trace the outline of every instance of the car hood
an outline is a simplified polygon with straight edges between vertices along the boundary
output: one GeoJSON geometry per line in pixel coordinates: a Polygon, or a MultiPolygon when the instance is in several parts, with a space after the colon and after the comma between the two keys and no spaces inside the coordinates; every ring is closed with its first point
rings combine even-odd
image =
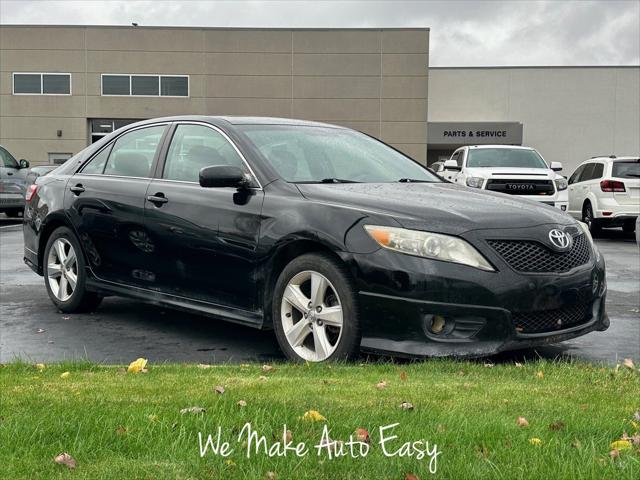
{"type": "Polygon", "coordinates": [[[539,168],[496,168],[483,167],[479,168],[467,168],[466,170],[467,176],[470,176],[486,178],[511,178],[515,179],[520,178],[526,178],[530,177],[538,179],[554,179],[556,176],[555,172],[549,169],[539,168]]]}
{"type": "Polygon", "coordinates": [[[355,208],[366,214],[379,214],[391,216],[406,228],[426,229],[439,232],[457,234],[472,230],[497,228],[501,229],[529,227],[546,224],[567,225],[576,223],[573,218],[555,208],[533,201],[525,200],[502,194],[473,189],[448,183],[397,183],[361,184],[297,184],[303,196],[312,201],[351,209],[355,208]]]}

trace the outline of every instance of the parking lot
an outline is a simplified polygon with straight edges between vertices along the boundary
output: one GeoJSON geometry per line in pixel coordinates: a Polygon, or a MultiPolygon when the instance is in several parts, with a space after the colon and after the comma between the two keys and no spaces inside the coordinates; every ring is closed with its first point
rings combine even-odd
{"type": "MultiPolygon", "coordinates": [[[[96,362],[121,363],[143,356],[154,362],[193,362],[200,363],[262,361],[282,358],[273,334],[199,316],[115,297],[107,298],[96,313],[67,315],[57,312],[49,300],[42,279],[24,265],[21,222],[0,215],[0,363],[20,359],[31,362],[45,362],[86,359],[96,362]]],[[[595,332],[568,342],[527,351],[504,354],[492,360],[499,361],[525,357],[570,358],[614,364],[624,358],[631,358],[640,364],[640,252],[632,236],[611,229],[597,243],[607,263],[609,292],[606,303],[612,326],[605,332],[595,332]]]]}

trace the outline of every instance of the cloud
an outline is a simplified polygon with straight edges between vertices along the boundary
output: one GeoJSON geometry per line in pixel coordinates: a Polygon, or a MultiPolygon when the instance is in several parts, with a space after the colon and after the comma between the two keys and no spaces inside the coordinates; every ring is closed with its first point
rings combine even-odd
{"type": "Polygon", "coordinates": [[[435,66],[533,65],[640,65],[640,2],[634,0],[606,1],[423,1],[224,1],[176,0],[136,1],[82,1],[0,0],[0,22],[4,24],[105,24],[128,25],[133,21],[143,25],[163,25],[221,27],[361,27],[431,27],[430,65],[435,66]]]}

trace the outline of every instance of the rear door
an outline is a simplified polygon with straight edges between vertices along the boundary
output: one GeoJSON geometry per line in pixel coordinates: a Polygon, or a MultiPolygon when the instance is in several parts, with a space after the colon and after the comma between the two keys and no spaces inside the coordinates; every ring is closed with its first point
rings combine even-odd
{"type": "Polygon", "coordinates": [[[149,186],[145,210],[145,224],[156,250],[156,261],[153,266],[153,287],[165,293],[248,311],[257,311],[261,305],[256,292],[256,254],[264,193],[255,179],[255,188],[239,190],[235,188],[204,188],[199,185],[199,171],[204,167],[215,165],[233,165],[244,169],[247,174],[251,174],[239,151],[222,131],[211,125],[185,122],[176,125],[166,152],[166,159],[149,186]]]}
{"type": "Polygon", "coordinates": [[[625,192],[614,192],[614,198],[622,205],[640,205],[640,159],[631,159],[629,160],[614,160],[611,164],[611,176],[612,180],[624,182],[625,187],[625,192]]]}
{"type": "Polygon", "coordinates": [[[121,135],[94,155],[81,171],[70,178],[65,193],[65,207],[88,257],[90,267],[99,279],[126,285],[145,286],[148,273],[148,266],[154,253],[153,245],[148,242],[148,236],[144,227],[144,208],[145,196],[167,124],[136,128],[121,135]]]}
{"type": "Polygon", "coordinates": [[[585,164],[579,167],[569,179],[569,211],[575,218],[581,218],[582,214],[582,206],[587,192],[585,184],[581,182],[588,176],[588,171],[593,168],[591,163],[585,164]]]}

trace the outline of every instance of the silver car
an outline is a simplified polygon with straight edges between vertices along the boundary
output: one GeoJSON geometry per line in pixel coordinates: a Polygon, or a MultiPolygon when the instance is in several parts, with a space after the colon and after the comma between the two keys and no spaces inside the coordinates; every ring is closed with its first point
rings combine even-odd
{"type": "Polygon", "coordinates": [[[4,213],[10,217],[19,217],[22,213],[24,209],[26,182],[26,177],[28,172],[29,164],[27,160],[22,159],[18,162],[8,150],[0,145],[0,213],[4,213]]]}

